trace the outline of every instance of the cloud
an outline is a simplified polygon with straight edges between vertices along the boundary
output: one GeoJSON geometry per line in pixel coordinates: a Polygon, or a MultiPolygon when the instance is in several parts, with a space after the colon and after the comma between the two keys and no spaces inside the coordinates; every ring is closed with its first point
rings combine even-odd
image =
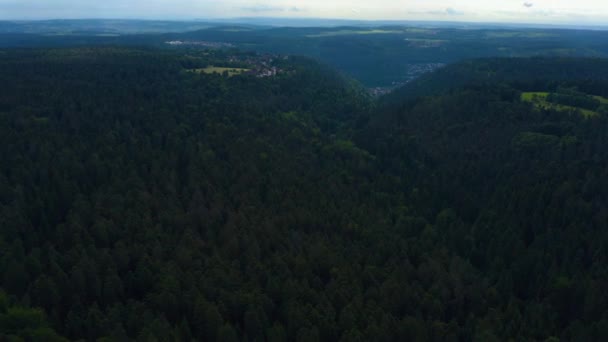
{"type": "Polygon", "coordinates": [[[150,19],[195,19],[245,17],[294,17],[358,19],[435,20],[540,22],[568,22],[584,24],[597,23],[605,27],[608,22],[608,0],[473,0],[376,0],[372,1],[358,0],[217,0],[28,0],[0,0],[0,19],[47,19],[70,18],[127,18],[150,19]],[[511,11],[514,13],[504,14],[496,11],[511,11]]]}
{"type": "Polygon", "coordinates": [[[446,8],[445,13],[448,15],[464,15],[464,12],[455,10],[454,8],[448,7],[450,8],[446,8]]]}
{"type": "Polygon", "coordinates": [[[243,7],[242,10],[249,12],[257,13],[272,12],[280,12],[284,10],[282,7],[265,5],[255,5],[251,6],[243,7]]]}
{"type": "Polygon", "coordinates": [[[257,13],[269,13],[290,12],[303,12],[303,9],[295,6],[290,7],[286,7],[266,5],[258,4],[260,5],[256,5],[244,7],[240,9],[246,12],[257,13]]]}
{"type": "Polygon", "coordinates": [[[424,15],[443,16],[460,16],[465,15],[465,12],[454,9],[454,8],[449,7],[444,10],[422,11],[410,11],[406,12],[409,14],[416,15],[424,15]]]}

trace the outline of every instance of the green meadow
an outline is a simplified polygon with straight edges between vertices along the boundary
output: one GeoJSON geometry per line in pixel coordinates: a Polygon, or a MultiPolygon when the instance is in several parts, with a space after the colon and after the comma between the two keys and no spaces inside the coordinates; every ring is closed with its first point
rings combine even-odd
{"type": "Polygon", "coordinates": [[[396,34],[401,33],[404,31],[394,30],[387,30],[376,29],[372,30],[343,30],[326,32],[310,35],[305,36],[311,38],[316,38],[336,36],[349,35],[361,35],[384,34],[396,34]]]}
{"type": "MultiPolygon", "coordinates": [[[[550,93],[548,92],[525,92],[521,94],[521,100],[525,102],[529,102],[534,104],[537,108],[542,109],[551,109],[561,111],[580,111],[583,116],[587,117],[591,117],[599,115],[598,112],[587,109],[571,106],[548,102],[547,98],[550,93]]],[[[608,104],[608,99],[600,96],[593,96],[593,98],[597,99],[603,104],[608,104]]]]}
{"type": "Polygon", "coordinates": [[[242,68],[219,67],[213,66],[209,66],[205,68],[190,69],[188,70],[189,72],[209,74],[222,74],[227,71],[228,75],[228,76],[232,76],[241,74],[250,71],[250,69],[242,68]]]}

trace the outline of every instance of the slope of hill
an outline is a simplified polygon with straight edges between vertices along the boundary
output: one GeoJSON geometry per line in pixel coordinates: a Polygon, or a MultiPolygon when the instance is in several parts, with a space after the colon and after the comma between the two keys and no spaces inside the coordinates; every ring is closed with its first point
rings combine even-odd
{"type": "Polygon", "coordinates": [[[483,323],[488,329],[480,340],[544,340],[552,335],[563,340],[600,340],[605,338],[607,297],[600,292],[608,254],[603,246],[608,240],[605,224],[607,218],[605,194],[608,189],[608,162],[606,131],[608,127],[608,112],[605,107],[600,115],[586,116],[584,107],[541,106],[522,100],[522,91],[532,89],[564,92],[572,87],[579,87],[573,93],[584,98],[605,94],[608,85],[606,60],[515,59],[509,60],[475,61],[447,68],[427,77],[421,84],[434,86],[430,93],[435,95],[399,103],[395,102],[380,108],[370,121],[369,127],[356,141],[373,155],[389,174],[406,180],[406,191],[411,198],[410,211],[422,214],[435,224],[414,234],[428,234],[435,248],[448,250],[471,266],[483,280],[483,323]],[[460,86],[445,85],[446,75],[468,75],[460,86]],[[418,156],[417,173],[401,176],[412,156],[418,156]]]}
{"type": "Polygon", "coordinates": [[[476,58],[549,56],[572,57],[608,57],[608,48],[605,43],[608,38],[608,31],[531,28],[469,26],[454,28],[442,26],[421,26],[391,23],[371,27],[367,25],[345,23],[337,27],[276,27],[223,23],[209,25],[203,22],[155,22],[103,21],[64,21],[9,23],[0,23],[0,47],[42,47],[106,45],[121,45],[167,47],[166,42],[175,41],[222,44],[250,51],[300,55],[317,59],[351,76],[370,88],[374,87],[391,88],[404,84],[439,65],[453,63],[476,58]]]}
{"type": "Polygon", "coordinates": [[[447,93],[451,90],[461,88],[470,85],[485,85],[508,84],[514,85],[521,90],[527,90],[531,91],[545,89],[551,91],[560,86],[580,87],[598,95],[608,95],[608,90],[603,86],[608,78],[608,60],[599,58],[574,58],[536,57],[534,58],[492,58],[471,60],[453,64],[423,76],[385,96],[380,101],[385,104],[399,104],[423,96],[441,95],[447,93]]]}
{"type": "MultiPolygon", "coordinates": [[[[253,341],[348,341],[365,340],[394,341],[603,340],[608,338],[608,295],[603,291],[608,255],[607,209],[608,173],[608,112],[584,117],[576,105],[540,107],[522,99],[522,92],[534,90],[579,97],[600,96],[606,88],[605,60],[545,60],[529,59],[476,61],[466,64],[471,70],[514,75],[504,81],[483,79],[434,95],[389,105],[374,104],[358,84],[310,60],[213,51],[110,48],[0,50],[0,78],[12,86],[0,93],[0,286],[9,297],[0,296],[0,339],[8,334],[26,336],[26,324],[7,332],[6,307],[20,308],[39,321],[34,326],[57,338],[48,325],[68,339],[253,341]],[[193,72],[210,66],[247,69],[262,61],[279,70],[272,75],[193,72]],[[525,71],[542,66],[544,73],[529,83],[525,71]],[[568,69],[568,77],[552,77],[568,69]]],[[[443,76],[439,72],[427,82],[440,85],[443,76]]]]}

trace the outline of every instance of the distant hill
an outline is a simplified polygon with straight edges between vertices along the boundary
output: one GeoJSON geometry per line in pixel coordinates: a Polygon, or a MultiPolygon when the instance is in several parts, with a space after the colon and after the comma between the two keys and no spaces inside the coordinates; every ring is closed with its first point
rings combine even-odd
{"type": "Polygon", "coordinates": [[[219,24],[202,21],[136,20],[110,19],[76,19],[71,20],[50,20],[28,21],[0,21],[0,33],[23,33],[49,35],[83,33],[96,34],[108,33],[119,34],[152,33],[183,32],[207,28],[219,24]]]}
{"type": "Polygon", "coordinates": [[[108,45],[169,47],[167,41],[211,42],[244,50],[305,56],[314,58],[341,71],[358,80],[369,88],[380,87],[382,92],[404,85],[443,64],[449,64],[477,58],[542,56],[549,57],[608,57],[608,31],[580,30],[484,26],[461,27],[424,25],[390,22],[379,25],[365,25],[355,22],[340,22],[339,26],[282,27],[225,21],[209,23],[201,22],[83,20],[79,21],[0,22],[0,47],[41,47],[108,45]]]}
{"type": "Polygon", "coordinates": [[[386,104],[397,104],[423,96],[440,95],[465,86],[476,85],[512,84],[523,90],[535,91],[547,86],[554,89],[560,85],[579,86],[599,95],[608,95],[608,90],[599,85],[608,80],[608,60],[599,58],[559,58],[538,57],[534,58],[495,58],[472,60],[450,65],[423,76],[385,96],[381,101],[386,104]]]}

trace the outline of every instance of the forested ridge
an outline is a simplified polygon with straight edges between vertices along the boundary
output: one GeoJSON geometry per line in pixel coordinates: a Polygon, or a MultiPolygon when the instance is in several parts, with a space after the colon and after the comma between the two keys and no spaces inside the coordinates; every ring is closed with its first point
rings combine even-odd
{"type": "MultiPolygon", "coordinates": [[[[607,112],[599,105],[598,115],[586,118],[579,110],[539,107],[521,100],[522,91],[548,91],[563,104],[565,92],[585,98],[605,95],[607,72],[586,73],[590,59],[542,59],[543,73],[520,73],[523,77],[474,81],[430,91],[423,88],[415,99],[373,101],[358,84],[306,58],[276,58],[277,75],[263,78],[248,74],[234,76],[189,72],[226,61],[239,52],[105,48],[0,50],[0,78],[5,84],[0,101],[0,339],[35,341],[61,340],[112,341],[588,341],[608,339],[607,250],[607,112]],[[584,70],[562,78],[563,70],[584,70]]],[[[471,61],[477,69],[508,73],[514,68],[538,64],[540,59],[471,61]]],[[[449,67],[428,77],[442,80],[449,67]]]]}
{"type": "Polygon", "coordinates": [[[413,100],[422,96],[439,95],[449,91],[469,86],[475,86],[479,87],[483,85],[492,86],[498,84],[507,84],[523,91],[528,90],[533,91],[541,89],[556,90],[559,86],[569,85],[596,95],[608,96],[608,89],[604,86],[608,76],[608,60],[604,58],[535,57],[530,58],[489,58],[469,60],[452,64],[447,66],[438,72],[427,74],[385,96],[380,101],[385,105],[399,105],[408,100],[413,100]]]}
{"type": "Polygon", "coordinates": [[[441,24],[368,22],[364,25],[343,22],[334,24],[309,22],[308,27],[290,27],[293,23],[270,24],[237,22],[229,23],[208,23],[200,22],[115,20],[54,20],[46,21],[0,22],[0,48],[19,47],[49,47],[104,46],[154,46],[160,48],[170,48],[200,44],[208,46],[216,45],[237,47],[244,50],[306,56],[317,59],[355,78],[368,87],[382,87],[391,88],[404,84],[441,64],[450,64],[477,58],[502,57],[560,56],[565,57],[608,57],[607,35],[605,30],[591,29],[587,30],[548,28],[498,27],[494,25],[476,25],[452,23],[441,24]],[[185,43],[173,45],[168,42],[185,43]]]}

